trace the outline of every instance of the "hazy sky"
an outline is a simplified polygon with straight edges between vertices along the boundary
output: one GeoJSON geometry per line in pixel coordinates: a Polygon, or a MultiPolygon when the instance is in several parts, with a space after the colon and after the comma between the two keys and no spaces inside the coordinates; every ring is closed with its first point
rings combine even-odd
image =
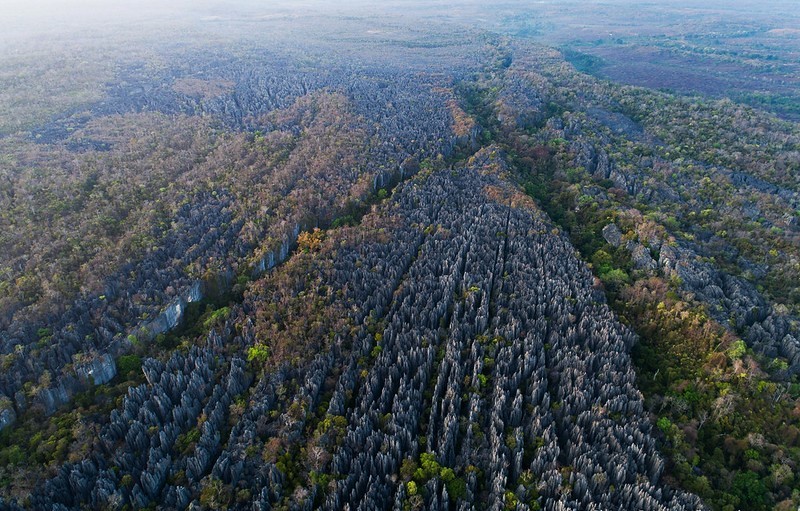
{"type": "Polygon", "coordinates": [[[45,33],[70,33],[76,30],[111,29],[115,26],[140,27],[147,25],[193,23],[215,16],[244,20],[251,16],[263,17],[273,13],[350,12],[354,14],[378,14],[385,11],[392,16],[427,17],[429,21],[439,18],[446,19],[461,16],[459,21],[472,24],[479,19],[496,21],[511,13],[531,13],[540,9],[556,11],[579,12],[582,3],[600,7],[606,16],[614,16],[614,6],[641,4],[640,11],[684,13],[689,12],[722,13],[726,12],[743,20],[758,20],[758,13],[772,17],[785,15],[787,19],[796,18],[800,0],[540,0],[503,0],[496,2],[488,0],[386,0],[377,1],[357,0],[231,0],[222,2],[213,0],[0,0],[2,6],[0,17],[0,39],[13,40],[45,33]]]}

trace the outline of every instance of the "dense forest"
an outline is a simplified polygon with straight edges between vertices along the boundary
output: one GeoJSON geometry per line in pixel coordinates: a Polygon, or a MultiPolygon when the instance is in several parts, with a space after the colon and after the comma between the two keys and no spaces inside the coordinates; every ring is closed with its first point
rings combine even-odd
{"type": "Polygon", "coordinates": [[[311,2],[308,13],[281,2],[269,8],[243,2],[227,13],[205,6],[168,22],[164,11],[130,12],[136,23],[95,19],[92,36],[67,23],[36,39],[19,24],[0,40],[0,182],[0,509],[431,509],[791,510],[800,506],[800,135],[796,89],[800,43],[788,20],[743,2],[740,11],[710,2],[707,9],[653,8],[622,1],[586,7],[593,18],[579,25],[580,1],[533,7],[510,2],[491,7],[466,1],[453,8],[404,2],[331,8],[311,2]],[[642,78],[655,63],[662,74],[642,78]]]}

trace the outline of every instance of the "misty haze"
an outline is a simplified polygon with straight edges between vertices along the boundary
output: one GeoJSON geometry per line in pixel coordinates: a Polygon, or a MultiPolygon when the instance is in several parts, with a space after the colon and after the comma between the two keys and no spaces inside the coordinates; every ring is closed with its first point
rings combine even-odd
{"type": "Polygon", "coordinates": [[[800,502],[800,16],[796,1],[472,1],[195,1],[9,0],[0,13],[0,510],[493,510],[798,510],[800,502]]]}

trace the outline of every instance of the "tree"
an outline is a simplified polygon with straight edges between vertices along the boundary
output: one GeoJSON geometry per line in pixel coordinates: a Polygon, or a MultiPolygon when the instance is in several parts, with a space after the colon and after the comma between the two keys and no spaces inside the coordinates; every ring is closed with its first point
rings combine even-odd
{"type": "Polygon", "coordinates": [[[308,448],[307,452],[311,468],[316,471],[321,471],[331,459],[331,454],[324,448],[315,444],[308,448]]]}
{"type": "Polygon", "coordinates": [[[737,473],[732,483],[731,492],[740,499],[740,504],[746,506],[750,509],[759,510],[766,508],[766,500],[767,488],[756,472],[749,471],[737,473]]]}
{"type": "Polygon", "coordinates": [[[269,358],[270,354],[269,346],[265,344],[259,343],[248,348],[247,356],[247,360],[256,364],[261,365],[265,364],[269,358]]]}
{"type": "Polygon", "coordinates": [[[231,488],[223,483],[220,479],[213,477],[208,477],[204,482],[200,495],[200,503],[207,508],[220,510],[227,509],[232,497],[232,492],[231,488]]]}
{"type": "Polygon", "coordinates": [[[325,235],[324,231],[315,227],[312,232],[305,231],[300,233],[297,238],[298,248],[304,252],[314,252],[319,250],[321,244],[324,239],[325,235]]]}

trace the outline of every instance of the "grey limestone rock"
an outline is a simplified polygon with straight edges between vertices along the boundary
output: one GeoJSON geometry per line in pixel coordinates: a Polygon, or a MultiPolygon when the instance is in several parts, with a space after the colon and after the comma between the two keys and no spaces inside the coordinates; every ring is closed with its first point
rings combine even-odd
{"type": "Polygon", "coordinates": [[[0,394],[0,431],[14,424],[16,420],[17,416],[12,404],[11,400],[0,394]]]}
{"type": "Polygon", "coordinates": [[[605,240],[611,245],[615,247],[619,247],[622,243],[622,233],[614,222],[605,226],[602,230],[602,234],[605,240]]]}

